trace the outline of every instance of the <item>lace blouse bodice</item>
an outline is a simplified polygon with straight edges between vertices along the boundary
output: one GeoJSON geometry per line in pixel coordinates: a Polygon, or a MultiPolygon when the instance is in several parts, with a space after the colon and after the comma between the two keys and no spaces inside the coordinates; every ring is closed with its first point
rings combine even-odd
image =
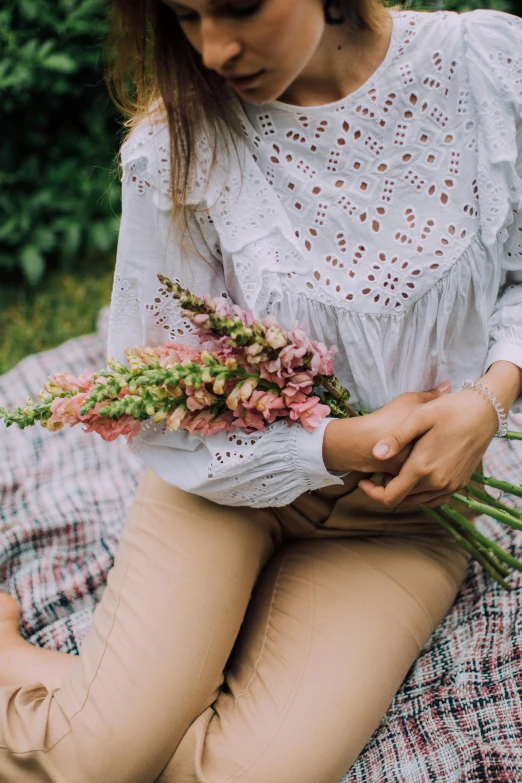
{"type": "MultiPolygon", "coordinates": [[[[312,338],[340,348],[334,359],[337,378],[351,391],[354,405],[372,411],[403,392],[429,388],[448,378],[456,391],[465,378],[478,378],[492,362],[503,358],[522,367],[522,20],[503,12],[479,10],[468,13],[392,11],[393,31],[387,55],[368,82],[340,102],[304,108],[274,101],[258,106],[237,101],[242,130],[238,158],[223,155],[206,188],[198,174],[192,179],[188,215],[195,251],[182,251],[168,225],[171,207],[167,126],[142,122],[122,148],[123,208],[112,298],[107,353],[125,363],[125,347],[173,340],[198,345],[177,305],[156,280],[159,271],[200,294],[224,295],[260,317],[272,312],[286,329],[297,319],[312,338]]],[[[227,505],[284,506],[304,491],[342,481],[326,469],[322,459],[322,440],[329,417],[312,433],[280,421],[253,435],[221,433],[205,438],[145,421],[131,448],[167,482],[227,505]]],[[[198,145],[199,172],[205,175],[210,153],[203,134],[198,145]]]]}

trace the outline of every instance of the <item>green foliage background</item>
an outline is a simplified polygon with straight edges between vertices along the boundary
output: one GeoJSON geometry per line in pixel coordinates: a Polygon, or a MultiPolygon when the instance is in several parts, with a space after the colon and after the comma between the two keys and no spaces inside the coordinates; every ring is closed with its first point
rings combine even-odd
{"type": "Polygon", "coordinates": [[[0,153],[0,274],[18,268],[29,284],[37,285],[48,266],[71,269],[79,255],[95,251],[107,253],[113,250],[117,233],[119,209],[119,185],[115,157],[119,124],[102,79],[102,43],[106,33],[107,1],[102,0],[4,0],[0,12],[0,91],[2,118],[0,153]]]}

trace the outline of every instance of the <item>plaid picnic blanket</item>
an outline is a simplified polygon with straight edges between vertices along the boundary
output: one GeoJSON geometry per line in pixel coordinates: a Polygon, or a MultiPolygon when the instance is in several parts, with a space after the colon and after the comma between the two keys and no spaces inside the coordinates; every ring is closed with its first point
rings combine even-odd
{"type": "MultiPolygon", "coordinates": [[[[510,578],[516,589],[508,596],[472,561],[463,587],[451,611],[431,636],[362,755],[340,783],[497,783],[522,781],[522,574],[510,578]]],[[[43,647],[77,654],[90,625],[93,610],[103,591],[126,514],[144,466],[122,438],[108,444],[94,434],[86,436],[79,426],[51,434],[38,425],[25,431],[0,425],[0,589],[10,591],[21,604],[23,638],[43,647]]],[[[36,395],[49,375],[66,369],[77,375],[87,368],[104,368],[108,307],[100,311],[96,333],[69,340],[58,348],[27,357],[0,379],[0,405],[9,409],[36,395]]],[[[485,470],[517,483],[522,483],[522,446],[495,439],[485,458],[485,470]]],[[[483,518],[478,526],[514,553],[522,550],[522,535],[483,518]]],[[[522,430],[522,416],[512,417],[510,425],[522,430]]]]}

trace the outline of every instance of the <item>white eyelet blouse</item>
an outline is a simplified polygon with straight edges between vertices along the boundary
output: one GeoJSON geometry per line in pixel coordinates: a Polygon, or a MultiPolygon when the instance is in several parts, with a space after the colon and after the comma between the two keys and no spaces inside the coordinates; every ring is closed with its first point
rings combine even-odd
{"type": "MultiPolygon", "coordinates": [[[[189,215],[192,236],[203,259],[192,249],[183,250],[172,231],[167,125],[142,123],[121,148],[123,205],[111,307],[107,354],[126,364],[125,347],[173,341],[198,345],[176,303],[157,281],[159,271],[199,294],[224,295],[259,317],[272,312],[286,329],[297,320],[313,338],[337,347],[335,374],[352,393],[353,406],[372,411],[403,392],[428,389],[448,378],[456,392],[465,378],[477,379],[496,360],[505,359],[522,368],[522,20],[501,11],[477,10],[468,13],[392,11],[393,31],[386,57],[367,83],[344,99],[327,105],[300,108],[275,100],[258,106],[237,101],[244,136],[238,143],[239,158],[223,154],[206,190],[201,182],[208,170],[210,151],[203,133],[198,144],[199,169],[192,181],[189,215]]],[[[329,417],[312,433],[280,420],[253,435],[219,433],[206,438],[183,431],[168,432],[164,423],[143,422],[131,449],[166,482],[222,504],[258,507],[286,505],[306,491],[342,482],[323,463],[321,445],[329,417]]]]}

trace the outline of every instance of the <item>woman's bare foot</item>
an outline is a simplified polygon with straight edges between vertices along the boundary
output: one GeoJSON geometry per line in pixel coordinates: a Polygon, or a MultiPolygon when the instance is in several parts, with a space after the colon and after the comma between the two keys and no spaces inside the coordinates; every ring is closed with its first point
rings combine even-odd
{"type": "Polygon", "coordinates": [[[49,690],[60,687],[61,682],[65,676],[78,661],[78,657],[33,646],[21,638],[19,628],[20,614],[18,605],[15,599],[8,593],[0,592],[0,686],[17,684],[21,685],[42,682],[49,690]]]}

